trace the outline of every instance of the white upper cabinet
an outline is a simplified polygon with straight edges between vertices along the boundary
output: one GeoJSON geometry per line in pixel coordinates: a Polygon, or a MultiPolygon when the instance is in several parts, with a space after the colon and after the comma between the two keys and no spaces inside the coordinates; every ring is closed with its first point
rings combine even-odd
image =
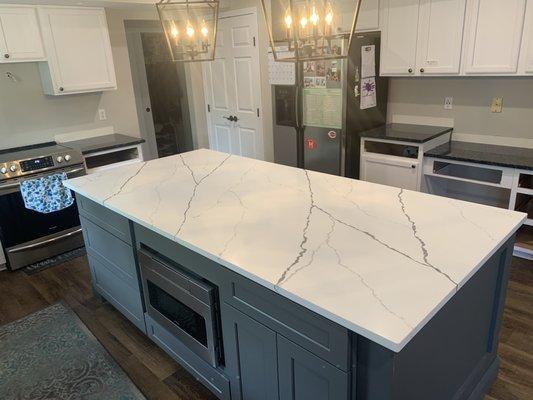
{"type": "Polygon", "coordinates": [[[517,72],[523,27],[526,0],[470,0],[469,4],[467,28],[465,36],[465,74],[513,74],[517,72]]]}
{"type": "Polygon", "coordinates": [[[416,55],[418,28],[419,8],[419,0],[382,0],[383,4],[382,13],[383,20],[382,25],[381,64],[380,70],[382,75],[410,75],[414,74],[416,67],[416,55]]]}
{"type": "Polygon", "coordinates": [[[421,0],[418,30],[417,63],[417,72],[423,75],[434,74],[442,74],[451,75],[460,74],[463,33],[465,14],[466,0],[421,0]]]}
{"type": "Polygon", "coordinates": [[[48,56],[48,63],[41,63],[41,73],[45,94],[57,95],[98,91],[116,89],[116,80],[108,29],[104,9],[100,8],[43,7],[39,9],[39,13],[44,43],[48,56]]]}
{"type": "MultiPolygon", "coordinates": [[[[361,0],[360,10],[356,27],[356,31],[362,31],[379,30],[380,28],[379,20],[380,8],[380,0],[361,0]]],[[[337,4],[342,8],[339,11],[340,17],[338,29],[339,33],[351,32],[353,21],[354,4],[352,2],[344,1],[337,4]]]]}
{"type": "Polygon", "coordinates": [[[0,63],[13,62],[36,61],[45,60],[45,55],[35,7],[15,6],[0,6],[0,63]]]}
{"type": "Polygon", "coordinates": [[[522,47],[520,59],[519,73],[524,75],[533,74],[533,0],[527,1],[527,7],[524,25],[524,31],[522,41],[522,47]]]}
{"type": "Polygon", "coordinates": [[[379,30],[380,27],[379,22],[379,12],[380,8],[379,6],[380,0],[361,0],[361,6],[356,27],[356,31],[379,30]]]}

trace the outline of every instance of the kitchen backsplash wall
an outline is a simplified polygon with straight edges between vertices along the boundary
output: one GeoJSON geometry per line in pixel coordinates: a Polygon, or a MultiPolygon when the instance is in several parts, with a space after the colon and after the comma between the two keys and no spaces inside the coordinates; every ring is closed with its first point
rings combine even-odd
{"type": "MultiPolygon", "coordinates": [[[[470,78],[390,78],[388,120],[397,120],[401,117],[423,117],[426,122],[431,120],[444,122],[448,121],[454,128],[454,132],[459,134],[496,136],[510,138],[533,139],[533,78],[517,78],[474,77],[470,78]],[[490,106],[493,97],[503,97],[503,113],[491,113],[490,106]],[[444,103],[445,97],[453,97],[453,110],[444,110],[444,103]]],[[[407,119],[401,118],[402,122],[407,119]]]]}
{"type": "Polygon", "coordinates": [[[136,12],[120,10],[107,10],[107,17],[117,78],[118,91],[60,96],[44,96],[37,63],[0,64],[0,148],[10,147],[52,140],[55,134],[96,128],[113,125],[116,132],[136,136],[140,135],[124,27],[124,19],[155,19],[154,12],[136,12]],[[100,108],[106,109],[107,120],[101,122],[97,113],[100,108]],[[17,83],[5,76],[9,71],[15,76],[17,83]]]}

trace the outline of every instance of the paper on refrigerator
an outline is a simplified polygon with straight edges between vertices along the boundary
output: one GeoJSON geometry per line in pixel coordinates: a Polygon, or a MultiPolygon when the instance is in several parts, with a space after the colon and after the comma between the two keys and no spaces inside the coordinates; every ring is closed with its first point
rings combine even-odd
{"type": "Polygon", "coordinates": [[[365,109],[372,108],[377,106],[376,85],[375,77],[368,78],[363,78],[361,82],[361,97],[360,108],[365,109]]]}
{"type": "Polygon", "coordinates": [[[361,46],[361,78],[367,78],[376,76],[376,58],[375,45],[370,45],[366,46],[361,46]]]}

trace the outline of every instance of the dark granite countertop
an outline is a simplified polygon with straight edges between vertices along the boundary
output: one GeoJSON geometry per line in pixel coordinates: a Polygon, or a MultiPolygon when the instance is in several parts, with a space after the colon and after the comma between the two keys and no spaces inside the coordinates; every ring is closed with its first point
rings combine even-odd
{"type": "Polygon", "coordinates": [[[523,169],[533,170],[533,149],[475,143],[455,141],[451,141],[450,143],[444,144],[426,152],[424,156],[439,158],[476,163],[523,169]]]}
{"type": "Polygon", "coordinates": [[[406,124],[392,123],[394,124],[389,124],[360,133],[360,137],[392,140],[405,142],[424,143],[444,134],[451,132],[454,128],[446,127],[406,124]]]}
{"type": "Polygon", "coordinates": [[[112,149],[130,146],[140,144],[145,142],[145,140],[141,138],[129,136],[121,134],[112,134],[93,137],[79,140],[64,142],[62,144],[80,151],[84,155],[112,149]]]}

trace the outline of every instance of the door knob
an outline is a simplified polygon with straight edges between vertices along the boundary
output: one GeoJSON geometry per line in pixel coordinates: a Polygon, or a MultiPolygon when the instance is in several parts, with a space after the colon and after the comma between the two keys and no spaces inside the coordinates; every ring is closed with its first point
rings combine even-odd
{"type": "Polygon", "coordinates": [[[233,121],[236,122],[238,121],[238,117],[237,116],[233,116],[233,121]]]}
{"type": "Polygon", "coordinates": [[[223,117],[224,118],[230,121],[233,121],[233,116],[225,117],[227,116],[223,117]]]}

